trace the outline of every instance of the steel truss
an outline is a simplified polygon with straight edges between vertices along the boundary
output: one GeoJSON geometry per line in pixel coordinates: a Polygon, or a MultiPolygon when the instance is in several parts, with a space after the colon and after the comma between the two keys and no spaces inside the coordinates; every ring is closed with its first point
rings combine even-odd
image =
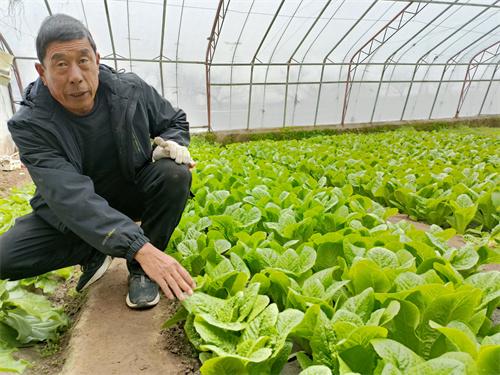
{"type": "MultiPolygon", "coordinates": [[[[383,67],[380,81],[378,85],[371,116],[370,119],[370,123],[372,123],[374,118],[375,113],[377,106],[379,96],[382,83],[386,70],[390,63],[398,53],[400,51],[412,40],[423,32],[429,27],[438,19],[448,11],[453,5],[447,7],[435,17],[427,24],[410,38],[407,42],[403,44],[397,49],[392,53],[389,56],[385,61],[383,67]]],[[[456,3],[459,1],[457,0],[454,2],[456,3]]]]}
{"type": "Polygon", "coordinates": [[[489,31],[473,41],[448,59],[443,69],[436,93],[431,108],[428,119],[431,119],[440,91],[446,71],[453,65],[456,66],[458,65],[459,56],[465,51],[474,45],[482,39],[490,34],[495,30],[499,28],[500,26],[497,25],[489,31]]]}
{"type": "MultiPolygon", "coordinates": [[[[490,60],[494,58],[500,54],[500,41],[497,42],[482,50],[475,55],[470,61],[466,73],[462,87],[458,104],[457,109],[455,114],[455,118],[457,118],[462,107],[475,75],[477,72],[479,65],[486,61],[490,60]]],[[[493,75],[484,98],[479,112],[481,112],[487,95],[497,69],[498,63],[494,70],[493,75]]]]}
{"type": "Polygon", "coordinates": [[[411,80],[412,81],[410,84],[402,111],[400,119],[402,121],[404,117],[411,92],[417,71],[423,61],[424,63],[431,53],[461,31],[468,25],[477,19],[486,12],[492,7],[498,3],[498,0],[493,4],[485,7],[482,11],[478,13],[472,18],[468,21],[457,28],[454,32],[447,36],[436,45],[429,50],[419,58],[415,64],[415,66],[411,80]]]}
{"type": "Polygon", "coordinates": [[[410,21],[428,5],[424,4],[411,2],[405,7],[390,21],[363,45],[352,57],[349,63],[347,81],[345,91],[341,125],[344,126],[347,112],[352,85],[357,68],[360,62],[364,62],[367,58],[376,52],[386,41],[390,39],[410,21]]]}

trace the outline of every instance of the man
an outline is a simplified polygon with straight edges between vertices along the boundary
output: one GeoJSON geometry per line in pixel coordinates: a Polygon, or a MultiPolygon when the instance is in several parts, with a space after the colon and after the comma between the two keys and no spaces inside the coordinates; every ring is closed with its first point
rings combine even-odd
{"type": "Polygon", "coordinates": [[[195,285],[188,272],[173,258],[163,252],[180,218],[190,192],[191,177],[190,168],[195,167],[187,148],[190,139],[189,128],[184,111],[174,108],[151,87],[133,73],[120,73],[100,63],[93,37],[82,23],[68,15],[58,14],[45,18],[36,39],[37,56],[40,62],[34,65],[40,77],[26,88],[21,108],[8,123],[9,129],[19,149],[21,158],[36,185],[36,192],[31,201],[33,212],[16,220],[15,225],[0,238],[0,278],[13,280],[33,276],[67,266],[81,264],[83,272],[76,289],[82,291],[102,276],[114,257],[126,258],[129,271],[127,306],[138,309],[155,306],[159,301],[159,286],[167,297],[182,299],[191,294],[195,285]],[[156,137],[157,148],[152,152],[151,139],[156,137]]]}

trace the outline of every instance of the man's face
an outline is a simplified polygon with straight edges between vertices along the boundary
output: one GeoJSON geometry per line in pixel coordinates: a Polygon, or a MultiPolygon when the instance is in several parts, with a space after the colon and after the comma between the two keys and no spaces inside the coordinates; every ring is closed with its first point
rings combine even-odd
{"type": "Polygon", "coordinates": [[[44,64],[35,64],[36,69],[43,82],[48,88],[53,98],[59,102],[65,109],[77,115],[84,115],[88,113],[92,110],[99,82],[98,76],[99,70],[99,54],[94,52],[87,38],[75,40],[49,43],[43,63],[44,64]]]}

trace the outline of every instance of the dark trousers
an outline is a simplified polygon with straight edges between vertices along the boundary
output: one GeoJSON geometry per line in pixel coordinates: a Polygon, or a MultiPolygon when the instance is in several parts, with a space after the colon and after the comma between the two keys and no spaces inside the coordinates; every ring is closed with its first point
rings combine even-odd
{"type": "MultiPolygon", "coordinates": [[[[186,165],[179,165],[170,159],[161,159],[156,162],[148,164],[137,173],[136,183],[125,183],[110,176],[109,183],[115,187],[116,191],[108,200],[110,206],[129,216],[132,220],[141,221],[141,226],[151,243],[161,250],[165,249],[172,233],[178,224],[190,193],[191,174],[186,165]]],[[[15,280],[38,275],[64,267],[87,263],[97,251],[72,232],[62,233],[47,223],[34,212],[17,219],[14,226],[0,237],[0,279],[8,279],[15,280]]],[[[134,260],[127,264],[130,272],[143,273],[139,264],[134,260]]]]}

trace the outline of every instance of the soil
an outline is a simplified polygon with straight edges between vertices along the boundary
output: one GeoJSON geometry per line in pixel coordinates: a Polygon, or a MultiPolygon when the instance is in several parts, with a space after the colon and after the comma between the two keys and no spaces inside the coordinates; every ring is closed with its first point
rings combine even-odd
{"type": "Polygon", "coordinates": [[[10,189],[14,187],[21,187],[31,182],[32,181],[26,168],[22,167],[22,168],[17,170],[11,171],[0,171],[0,198],[10,195],[10,189]]]}
{"type": "MultiPolygon", "coordinates": [[[[161,331],[161,337],[163,345],[163,349],[175,355],[180,362],[185,366],[184,370],[184,374],[200,374],[199,370],[200,364],[197,358],[197,351],[191,346],[183,328],[183,321],[168,329],[161,331]]],[[[167,310],[169,316],[172,316],[181,305],[177,302],[170,304],[167,310]]]]}
{"type": "Polygon", "coordinates": [[[85,306],[72,330],[72,336],[67,349],[65,362],[60,374],[65,375],[86,375],[138,374],[145,375],[170,374],[175,375],[196,374],[199,366],[197,359],[193,357],[191,346],[184,337],[181,329],[171,330],[161,333],[161,326],[176,310],[178,305],[162,297],[158,306],[148,310],[131,310],[124,304],[127,291],[127,271],[124,259],[115,259],[106,274],[88,290],[85,306]]]}

